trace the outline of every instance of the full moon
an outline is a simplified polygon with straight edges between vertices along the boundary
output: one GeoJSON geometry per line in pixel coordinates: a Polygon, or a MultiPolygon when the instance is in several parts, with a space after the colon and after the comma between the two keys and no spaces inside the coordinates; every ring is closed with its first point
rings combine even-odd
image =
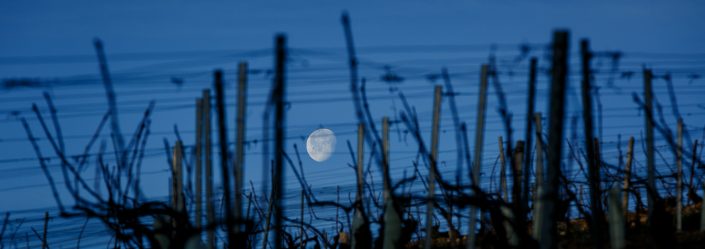
{"type": "Polygon", "coordinates": [[[306,147],[308,154],[313,160],[318,162],[322,162],[330,158],[331,154],[335,151],[336,139],[334,132],[331,130],[326,128],[322,128],[314,131],[308,136],[306,143],[306,147]]]}

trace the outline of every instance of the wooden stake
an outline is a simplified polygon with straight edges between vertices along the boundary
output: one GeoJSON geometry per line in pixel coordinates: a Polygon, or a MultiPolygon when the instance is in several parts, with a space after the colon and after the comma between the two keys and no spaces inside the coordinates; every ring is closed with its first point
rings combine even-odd
{"type": "Polygon", "coordinates": [[[629,138],[627,153],[626,157],[627,157],[626,161],[624,179],[624,185],[623,192],[624,190],[623,199],[623,205],[624,203],[623,209],[625,213],[625,218],[627,217],[629,209],[629,191],[631,180],[631,169],[633,161],[634,136],[629,138]]]}
{"type": "Polygon", "coordinates": [[[216,108],[219,142],[219,150],[222,181],[224,209],[225,209],[224,214],[226,222],[226,234],[228,239],[227,244],[231,248],[234,246],[235,238],[234,239],[233,226],[234,224],[231,197],[231,189],[228,165],[228,146],[225,104],[225,98],[223,76],[223,72],[220,70],[215,70],[215,80],[216,108]]]}
{"type": "MultiPolygon", "coordinates": [[[[185,213],[185,206],[183,191],[183,168],[182,164],[183,158],[183,148],[181,140],[177,140],[172,151],[173,151],[172,166],[172,208],[180,215],[185,213]]],[[[171,216],[171,225],[173,229],[182,225],[180,220],[175,216],[171,216]]],[[[175,230],[172,234],[172,237],[176,235],[175,230]]]]}
{"type": "Polygon", "coordinates": [[[275,106],[274,120],[275,140],[274,170],[273,188],[275,189],[274,202],[275,249],[282,249],[282,236],[284,208],[281,202],[284,190],[284,160],[283,155],[286,145],[285,107],[286,103],[285,92],[285,68],[287,59],[286,44],[286,36],[282,34],[277,34],[275,38],[275,68],[273,94],[273,99],[275,106]]]}
{"type": "MultiPolygon", "coordinates": [[[[515,209],[514,208],[515,213],[520,210],[521,206],[521,195],[522,173],[522,162],[524,150],[524,141],[518,140],[515,147],[513,156],[514,158],[513,172],[512,201],[514,205],[515,209]]],[[[515,217],[519,214],[514,214],[515,217]]],[[[520,218],[519,216],[515,218],[520,218]]]]}
{"type": "Polygon", "coordinates": [[[654,147],[653,114],[652,89],[652,73],[650,69],[643,69],[644,85],[644,102],[646,137],[647,170],[647,182],[648,216],[648,222],[650,225],[653,217],[654,198],[650,192],[656,193],[655,184],[655,168],[654,147]]]}
{"type": "Polygon", "coordinates": [[[442,86],[436,85],[434,91],[433,116],[431,140],[430,168],[429,172],[428,185],[427,207],[426,222],[426,238],[425,249],[431,249],[433,241],[431,235],[433,231],[433,219],[435,200],[435,181],[437,169],[439,135],[440,116],[442,93],[442,86]]]}
{"type": "MultiPolygon", "coordinates": [[[[481,66],[480,79],[480,83],[479,85],[480,89],[478,98],[477,113],[474,147],[474,156],[472,172],[472,183],[476,188],[481,188],[480,176],[481,170],[482,148],[484,141],[484,132],[485,118],[488,78],[488,71],[489,67],[486,63],[481,66]]],[[[476,236],[475,232],[476,230],[477,208],[472,206],[470,208],[470,216],[468,238],[466,248],[471,249],[475,249],[476,236]]]]}
{"type": "MultiPolygon", "coordinates": [[[[523,162],[524,167],[523,172],[523,178],[524,182],[523,184],[522,203],[523,215],[528,215],[530,195],[529,197],[531,166],[531,147],[533,135],[532,128],[534,112],[537,71],[537,58],[532,57],[530,61],[528,88],[528,93],[525,136],[526,145],[525,148],[523,162]]],[[[522,219],[527,218],[523,216],[522,219]]]]}
{"type": "Polygon", "coordinates": [[[197,98],[196,103],[196,115],[195,152],[196,156],[195,163],[195,185],[195,206],[196,204],[195,211],[195,223],[196,229],[201,229],[202,224],[202,196],[203,192],[202,188],[203,184],[202,180],[202,176],[203,140],[202,141],[203,135],[202,125],[203,123],[203,106],[201,98],[197,98]]]}
{"type": "Polygon", "coordinates": [[[618,249],[625,248],[626,244],[625,239],[625,221],[624,212],[622,209],[623,204],[620,201],[620,189],[617,187],[613,187],[609,192],[609,197],[608,208],[609,214],[608,216],[609,220],[609,224],[610,240],[611,248],[618,249]]]}
{"type": "Polygon", "coordinates": [[[543,151],[542,130],[542,122],[541,113],[535,113],[534,116],[535,129],[536,141],[536,147],[535,182],[535,192],[533,200],[534,201],[533,216],[533,225],[532,234],[534,239],[539,240],[541,237],[541,229],[542,227],[541,222],[543,221],[542,217],[542,202],[541,196],[543,196],[544,176],[543,151]]]}
{"type": "Polygon", "coordinates": [[[500,167],[500,194],[503,198],[504,202],[509,201],[508,196],[508,188],[506,178],[506,162],[503,143],[504,145],[503,137],[499,135],[498,140],[499,153],[500,167]]]}
{"type": "Polygon", "coordinates": [[[558,193],[560,188],[561,162],[565,108],[565,100],[567,84],[568,68],[568,59],[569,33],[566,31],[557,31],[553,33],[552,49],[551,96],[549,105],[550,113],[549,129],[550,131],[548,139],[548,153],[547,176],[548,184],[546,184],[543,208],[542,236],[539,242],[542,249],[553,249],[557,247],[557,235],[556,222],[558,219],[555,209],[559,199],[558,193]]]}
{"type": "Polygon", "coordinates": [[[589,41],[583,38],[580,43],[582,67],[581,95],[582,95],[583,118],[585,146],[587,155],[588,175],[588,180],[590,188],[590,207],[592,215],[591,228],[592,237],[595,241],[595,248],[602,248],[602,239],[604,215],[600,199],[601,189],[600,182],[600,165],[598,157],[595,150],[596,145],[593,141],[593,125],[591,92],[592,88],[591,83],[591,67],[590,63],[592,56],[589,46],[589,41]]]}
{"type": "Polygon", "coordinates": [[[205,88],[202,92],[202,104],[203,126],[202,130],[204,138],[204,149],[205,155],[204,160],[205,167],[206,201],[206,219],[208,228],[207,243],[208,249],[214,249],[216,245],[215,226],[215,216],[214,193],[213,195],[214,188],[212,160],[211,117],[211,103],[210,90],[205,88]]]}
{"type": "Polygon", "coordinates": [[[234,247],[243,248],[247,245],[245,243],[247,238],[242,233],[243,216],[242,215],[242,207],[244,178],[244,172],[245,168],[244,164],[245,160],[244,153],[245,133],[246,119],[245,121],[246,111],[246,101],[247,71],[248,73],[247,63],[241,62],[238,66],[238,80],[237,103],[236,123],[237,127],[236,134],[235,154],[234,159],[234,179],[235,193],[234,202],[235,200],[234,217],[236,223],[234,229],[237,245],[234,247]]]}
{"type": "MultiPolygon", "coordinates": [[[[523,224],[525,216],[523,214],[523,210],[521,186],[523,173],[522,172],[522,162],[524,150],[524,141],[518,140],[514,149],[513,160],[514,163],[513,168],[513,175],[512,198],[513,210],[509,210],[511,215],[507,215],[507,218],[513,220],[517,224],[523,224]]],[[[509,225],[507,228],[507,237],[510,247],[518,247],[520,243],[520,238],[516,232],[515,226],[509,225]]],[[[525,227],[522,225],[517,225],[516,227],[525,227]]]]}
{"type": "Polygon", "coordinates": [[[367,219],[364,213],[364,204],[363,204],[364,188],[364,123],[360,122],[358,126],[357,155],[356,173],[357,185],[356,202],[353,222],[351,232],[352,243],[351,244],[351,248],[358,249],[365,249],[371,246],[370,242],[371,236],[368,225],[367,219]]]}
{"type": "Polygon", "coordinates": [[[396,208],[395,199],[391,187],[391,178],[389,174],[389,118],[385,116],[382,120],[382,134],[383,178],[385,207],[384,214],[384,228],[383,249],[390,249],[399,248],[401,233],[401,216],[396,208]]]}
{"type": "Polygon", "coordinates": [[[677,169],[676,200],[676,228],[678,232],[682,231],[682,208],[683,174],[682,160],[683,154],[683,120],[679,117],[677,125],[677,137],[676,160],[677,169]]]}
{"type": "Polygon", "coordinates": [[[383,160],[382,158],[383,182],[383,194],[384,200],[390,199],[391,195],[391,182],[389,170],[389,118],[385,116],[382,120],[382,145],[381,143],[382,150],[382,154],[383,160]]]}
{"type": "Polygon", "coordinates": [[[183,169],[182,165],[183,155],[183,148],[181,140],[177,140],[174,146],[173,152],[172,169],[172,187],[173,185],[172,194],[172,207],[178,212],[184,212],[183,179],[183,169]]]}
{"type": "Polygon", "coordinates": [[[357,156],[356,173],[357,187],[356,200],[361,208],[362,206],[362,201],[364,193],[364,176],[363,178],[364,170],[364,132],[365,128],[364,123],[360,122],[358,126],[357,149],[357,156]]]}

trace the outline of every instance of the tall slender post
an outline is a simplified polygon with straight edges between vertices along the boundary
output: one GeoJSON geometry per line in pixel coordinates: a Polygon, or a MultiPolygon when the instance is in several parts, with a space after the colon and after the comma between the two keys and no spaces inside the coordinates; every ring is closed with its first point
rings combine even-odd
{"type": "Polygon", "coordinates": [[[626,244],[625,239],[625,220],[624,213],[622,209],[623,204],[620,201],[620,189],[617,187],[613,187],[609,192],[608,210],[609,214],[609,224],[610,240],[611,248],[618,249],[625,248],[626,244]]]}
{"type": "Polygon", "coordinates": [[[223,191],[224,212],[226,223],[226,228],[225,228],[228,240],[227,244],[229,248],[233,248],[235,240],[233,230],[233,224],[234,226],[231,197],[231,188],[229,171],[228,166],[228,146],[225,104],[225,98],[223,76],[223,72],[220,70],[215,70],[215,80],[214,85],[216,97],[216,107],[219,143],[219,150],[223,191]]]}
{"type": "Polygon", "coordinates": [[[196,103],[196,119],[195,148],[195,152],[196,156],[195,163],[195,185],[196,183],[195,192],[195,223],[196,229],[201,229],[202,223],[202,210],[203,188],[202,190],[203,182],[202,172],[203,146],[203,131],[202,127],[203,123],[203,107],[202,98],[197,98],[196,103]]]}
{"type": "MultiPolygon", "coordinates": [[[[484,132],[486,104],[488,80],[488,71],[489,67],[486,63],[481,66],[478,102],[477,110],[476,125],[474,148],[474,156],[472,172],[472,183],[477,189],[481,188],[480,175],[482,152],[482,148],[484,141],[484,132]]],[[[471,205],[470,210],[468,240],[466,248],[471,249],[475,249],[476,234],[475,236],[477,213],[477,208],[471,205]]]]}
{"type": "Polygon", "coordinates": [[[248,73],[247,63],[241,62],[238,66],[238,79],[237,102],[236,125],[237,125],[234,164],[234,179],[235,193],[234,202],[235,200],[234,216],[236,223],[234,232],[236,237],[237,248],[245,248],[246,237],[242,233],[243,216],[242,215],[243,196],[244,172],[245,168],[244,164],[245,160],[244,156],[245,130],[246,122],[245,118],[246,114],[246,101],[247,71],[248,73]]]}
{"type": "Polygon", "coordinates": [[[629,205],[629,191],[631,180],[631,171],[633,160],[634,137],[631,136],[628,143],[627,155],[625,168],[623,194],[623,209],[625,213],[625,219],[628,215],[629,205]]]}
{"type": "Polygon", "coordinates": [[[392,249],[400,247],[401,227],[401,216],[396,207],[394,195],[391,186],[391,179],[389,171],[389,118],[385,116],[382,120],[382,150],[383,160],[382,164],[383,168],[383,179],[385,204],[384,219],[384,228],[383,249],[392,249]]]}
{"type": "MultiPolygon", "coordinates": [[[[357,151],[356,174],[357,186],[356,201],[361,202],[364,194],[364,176],[363,178],[364,170],[364,136],[365,128],[364,123],[358,123],[357,151]]],[[[361,203],[357,205],[363,206],[361,203]]]]}
{"type": "Polygon", "coordinates": [[[274,122],[275,138],[274,173],[273,188],[275,189],[274,202],[275,245],[275,249],[282,249],[282,236],[284,207],[282,204],[282,199],[284,188],[284,160],[283,155],[286,142],[285,123],[285,105],[286,101],[285,94],[285,68],[287,59],[286,46],[286,36],[282,34],[277,34],[275,38],[275,70],[273,92],[273,100],[275,105],[274,122]]]}
{"type": "MultiPolygon", "coordinates": [[[[514,205],[515,209],[514,211],[520,211],[521,205],[521,185],[523,181],[522,178],[522,162],[524,150],[524,141],[518,140],[515,146],[513,155],[513,159],[514,165],[512,165],[513,169],[513,174],[512,181],[513,179],[512,194],[512,201],[514,205]]],[[[513,215],[518,216],[518,213],[513,215]]],[[[520,216],[515,218],[521,218],[520,216]]]]}
{"type": "MultiPolygon", "coordinates": [[[[182,144],[181,140],[177,140],[173,148],[172,153],[172,168],[171,170],[172,174],[171,187],[172,185],[171,194],[171,200],[172,202],[171,207],[179,214],[183,214],[185,210],[184,207],[185,203],[183,193],[183,180],[182,167],[183,155],[182,144]]],[[[181,226],[180,220],[175,215],[171,215],[171,226],[176,227],[181,226]]],[[[172,237],[176,234],[172,233],[172,237]]]]}
{"type": "Polygon", "coordinates": [[[392,194],[391,191],[391,182],[389,168],[389,118],[385,116],[382,120],[382,142],[381,146],[382,150],[382,157],[383,189],[383,196],[385,200],[390,199],[392,194]]]}
{"type": "MultiPolygon", "coordinates": [[[[533,136],[532,127],[534,115],[535,96],[537,72],[537,58],[532,57],[530,61],[528,88],[528,93],[525,136],[525,140],[526,144],[524,152],[523,164],[524,168],[523,173],[523,178],[524,182],[523,184],[522,203],[524,212],[523,215],[528,215],[530,195],[529,197],[531,166],[531,156],[532,140],[533,136]]],[[[527,218],[523,216],[522,219],[527,218]]]]}
{"type": "Polygon", "coordinates": [[[183,183],[183,169],[182,165],[183,155],[183,148],[181,140],[177,140],[175,144],[173,149],[172,172],[172,207],[178,212],[184,212],[184,208],[183,183]]]}
{"type": "Polygon", "coordinates": [[[679,117],[677,125],[677,137],[676,160],[677,169],[676,200],[676,228],[679,233],[682,229],[682,208],[683,174],[682,160],[683,154],[683,119],[679,117]]]}
{"type": "Polygon", "coordinates": [[[430,166],[428,184],[427,209],[426,220],[426,235],[425,248],[430,249],[433,241],[431,236],[432,232],[435,197],[435,186],[437,167],[438,153],[439,131],[442,91],[442,86],[437,85],[434,90],[433,117],[432,126],[431,143],[430,166]]]}
{"type": "Polygon", "coordinates": [[[368,221],[364,213],[364,206],[363,202],[364,190],[364,137],[365,128],[364,123],[360,122],[358,126],[356,172],[357,188],[354,217],[351,231],[352,239],[351,248],[358,249],[365,249],[370,247],[371,234],[368,225],[368,221]]]}
{"type": "Polygon", "coordinates": [[[582,74],[581,89],[583,113],[585,147],[587,155],[588,173],[588,178],[590,189],[591,223],[591,230],[592,236],[595,242],[593,247],[598,248],[603,248],[602,239],[604,215],[600,199],[601,188],[600,183],[600,164],[597,158],[593,141],[594,136],[593,133],[592,107],[591,92],[592,88],[591,83],[591,61],[592,53],[589,47],[589,41],[586,39],[582,39],[580,45],[582,64],[582,74]]]}
{"type": "Polygon", "coordinates": [[[126,162],[123,161],[125,157],[124,144],[124,140],[121,133],[120,124],[118,117],[118,112],[115,92],[113,86],[106,58],[102,41],[96,38],[94,41],[94,45],[98,59],[100,71],[105,90],[106,90],[106,99],[107,97],[111,121],[111,129],[114,134],[117,147],[116,150],[120,152],[117,160],[120,167],[125,166],[126,162]]]}
{"type": "Polygon", "coordinates": [[[539,240],[541,237],[541,231],[543,219],[542,218],[542,200],[544,185],[544,171],[543,156],[542,121],[542,113],[535,113],[533,119],[535,124],[536,146],[535,182],[535,187],[533,215],[533,225],[532,234],[534,239],[539,240]]]}
{"type": "Polygon", "coordinates": [[[644,99],[645,103],[644,105],[645,117],[646,139],[647,173],[647,190],[648,208],[648,222],[650,225],[653,217],[654,197],[651,193],[656,194],[655,183],[655,168],[654,147],[653,114],[652,89],[652,73],[650,69],[644,69],[643,73],[644,81],[644,99]]]}
{"type": "Polygon", "coordinates": [[[556,222],[558,218],[555,208],[559,199],[558,195],[561,171],[561,162],[565,108],[565,97],[566,93],[568,72],[569,42],[569,33],[566,31],[557,31],[553,33],[552,48],[552,59],[550,101],[549,106],[550,113],[549,118],[549,125],[548,150],[547,179],[549,184],[546,184],[545,193],[542,197],[544,202],[543,209],[542,235],[539,242],[542,249],[553,249],[557,247],[557,235],[556,222]]]}
{"type": "Polygon", "coordinates": [[[214,249],[216,245],[215,226],[215,220],[214,189],[212,158],[211,119],[211,94],[209,89],[204,89],[202,92],[202,103],[203,127],[202,129],[204,141],[204,164],[205,168],[206,206],[207,236],[207,249],[214,249]]]}
{"type": "Polygon", "coordinates": [[[498,140],[499,153],[500,167],[500,194],[505,202],[509,201],[508,196],[508,188],[506,178],[506,162],[504,150],[504,144],[503,137],[499,135],[498,140]]]}
{"type": "Polygon", "coordinates": [[[512,165],[513,169],[513,174],[512,195],[513,209],[507,217],[515,222],[516,225],[511,225],[507,226],[507,238],[510,246],[515,247],[519,246],[520,239],[516,231],[515,227],[521,228],[524,227],[525,218],[522,199],[521,185],[523,181],[522,164],[524,149],[524,141],[518,140],[514,149],[513,158],[514,165],[512,165]]]}

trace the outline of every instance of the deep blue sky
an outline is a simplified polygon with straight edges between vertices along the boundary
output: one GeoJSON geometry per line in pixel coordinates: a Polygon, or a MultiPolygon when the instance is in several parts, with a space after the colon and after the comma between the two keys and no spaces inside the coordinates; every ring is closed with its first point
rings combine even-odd
{"type": "MultiPolygon", "coordinates": [[[[623,68],[638,71],[642,63],[662,73],[668,70],[685,73],[676,78],[678,100],[693,136],[700,136],[705,118],[699,97],[705,93],[701,80],[691,83],[682,76],[689,72],[705,73],[705,31],[705,1],[691,1],[357,1],[350,3],[323,1],[294,2],[274,1],[252,2],[179,2],[5,1],[0,6],[0,78],[25,77],[58,80],[50,89],[0,89],[1,116],[0,123],[0,160],[24,159],[0,164],[0,200],[0,212],[48,207],[54,204],[24,131],[11,113],[14,109],[31,118],[29,108],[34,101],[42,105],[41,92],[47,90],[53,94],[60,113],[71,117],[61,119],[65,134],[79,137],[69,141],[71,154],[79,153],[106,107],[91,41],[96,36],[104,41],[118,96],[123,132],[131,133],[149,100],[156,99],[157,110],[152,123],[152,136],[147,147],[156,149],[145,161],[145,172],[160,172],[145,177],[144,191],[151,197],[164,197],[167,185],[166,160],[161,151],[163,138],[174,141],[173,126],[178,125],[187,144],[193,142],[193,103],[202,88],[211,86],[210,71],[215,68],[226,69],[226,79],[232,84],[236,62],[249,59],[252,69],[268,69],[272,66],[271,51],[252,54],[241,53],[271,48],[275,32],[287,32],[290,47],[303,49],[291,54],[289,89],[292,106],[289,112],[289,136],[302,137],[320,126],[329,127],[339,134],[336,154],[328,162],[316,163],[303,154],[306,173],[314,187],[346,185],[353,181],[345,141],[352,138],[354,115],[349,93],[340,14],[345,9],[351,14],[355,39],[363,63],[361,75],[369,78],[370,95],[378,98],[372,102],[375,119],[394,114],[393,106],[400,107],[400,103],[379,78],[386,63],[407,79],[400,87],[409,96],[421,115],[422,128],[429,128],[432,84],[424,79],[425,74],[438,72],[443,65],[458,76],[453,78],[456,91],[468,93],[457,98],[463,120],[474,125],[478,68],[490,53],[490,44],[496,44],[499,59],[512,59],[521,43],[546,45],[554,28],[571,29],[572,50],[576,51],[578,38],[590,37],[594,50],[624,51],[628,62],[623,68]],[[171,77],[183,78],[185,82],[181,89],[169,82],[171,77]],[[428,48],[412,49],[411,45],[422,45],[428,48]],[[81,85],[65,86],[80,81],[81,85]]],[[[639,136],[643,120],[631,99],[631,92],[641,92],[641,80],[638,74],[633,79],[618,82],[623,91],[604,90],[605,119],[605,142],[616,142],[618,134],[639,136]]],[[[516,76],[502,78],[515,119],[516,139],[523,138],[526,60],[515,66],[516,76]]],[[[248,121],[248,139],[257,139],[260,134],[262,105],[271,80],[262,75],[251,75],[248,121]]],[[[497,138],[501,131],[494,92],[490,91],[485,157],[487,175],[496,156],[497,138]]],[[[446,130],[441,140],[442,160],[446,160],[450,171],[455,163],[454,145],[450,115],[446,112],[442,124],[446,130]]],[[[397,178],[413,156],[414,142],[407,143],[397,137],[393,143],[392,158],[399,159],[397,178]]],[[[258,146],[248,148],[247,178],[260,183],[260,150],[258,146]]],[[[669,122],[673,121],[663,81],[656,81],[655,88],[669,122]]],[[[537,111],[545,112],[546,76],[541,77],[537,111]]],[[[580,108],[577,98],[571,94],[568,111],[572,113],[580,108]]],[[[233,103],[234,87],[227,85],[228,102],[233,103]]],[[[230,104],[227,116],[232,128],[234,109],[230,104]]],[[[302,139],[291,139],[288,143],[304,148],[302,139]]],[[[51,155],[48,144],[43,144],[44,154],[51,155]]],[[[604,149],[616,152],[615,143],[604,149]]],[[[543,56],[543,51],[534,50],[532,55],[543,56]]],[[[291,177],[288,186],[297,186],[291,177]]],[[[577,87],[577,76],[570,83],[577,87]]],[[[549,65],[543,59],[541,66],[545,68],[549,65]]],[[[614,155],[606,159],[616,163],[614,155]]]]}

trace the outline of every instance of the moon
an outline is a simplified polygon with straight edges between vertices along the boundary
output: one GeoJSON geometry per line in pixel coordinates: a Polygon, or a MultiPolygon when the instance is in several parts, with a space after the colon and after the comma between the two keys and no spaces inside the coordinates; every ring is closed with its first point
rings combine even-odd
{"type": "Polygon", "coordinates": [[[331,154],[334,152],[336,143],[336,137],[333,131],[329,129],[325,128],[321,128],[314,131],[308,136],[306,143],[306,147],[308,154],[310,158],[317,162],[321,162],[325,161],[330,158],[331,154]]]}

